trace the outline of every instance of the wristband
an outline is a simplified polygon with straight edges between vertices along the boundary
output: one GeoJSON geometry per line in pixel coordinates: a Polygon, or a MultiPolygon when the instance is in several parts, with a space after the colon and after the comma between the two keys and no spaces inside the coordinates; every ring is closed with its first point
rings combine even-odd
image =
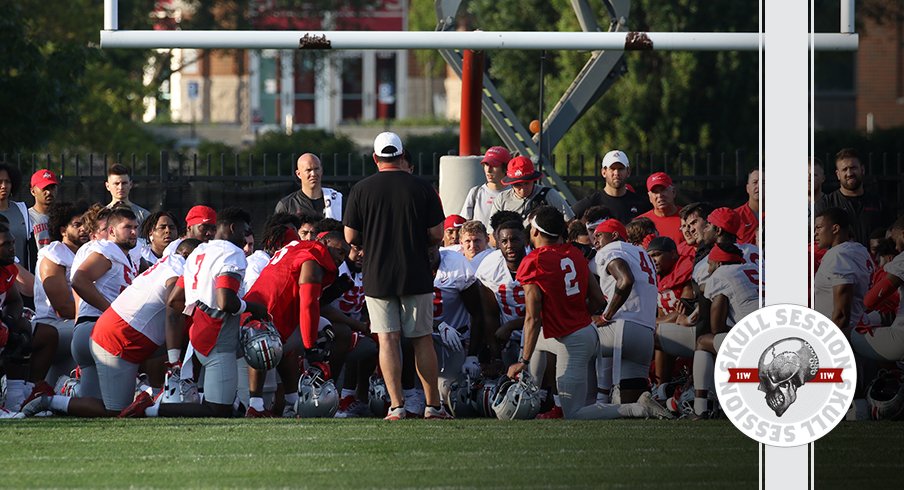
{"type": "Polygon", "coordinates": [[[240,305],[239,309],[235,312],[236,315],[240,315],[246,311],[247,307],[247,302],[242,299],[240,299],[240,305]]]}
{"type": "Polygon", "coordinates": [[[181,357],[181,349],[168,349],[167,352],[168,362],[174,364],[179,362],[181,357]]]}
{"type": "Polygon", "coordinates": [[[519,358],[518,362],[523,364],[527,365],[529,364],[529,360],[527,358],[526,360],[523,356],[519,358]]]}

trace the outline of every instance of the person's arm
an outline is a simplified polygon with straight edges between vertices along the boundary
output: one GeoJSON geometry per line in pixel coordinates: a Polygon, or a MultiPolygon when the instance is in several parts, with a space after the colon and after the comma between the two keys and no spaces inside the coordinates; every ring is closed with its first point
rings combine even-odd
{"type": "Polygon", "coordinates": [[[27,333],[30,337],[31,333],[30,321],[22,318],[22,314],[24,306],[24,302],[22,297],[16,287],[10,287],[7,292],[3,305],[3,309],[4,323],[13,323],[7,327],[14,327],[17,331],[27,333]]]}
{"type": "Polygon", "coordinates": [[[300,298],[299,327],[304,348],[309,349],[315,346],[317,338],[320,315],[320,309],[319,300],[322,289],[323,269],[315,260],[309,260],[303,263],[299,275],[299,294],[300,298]]]}
{"type": "Polygon", "coordinates": [[[543,294],[539,286],[535,284],[524,284],[525,300],[526,311],[524,323],[523,338],[523,347],[521,359],[510,366],[507,373],[508,377],[514,379],[527,365],[526,361],[530,359],[536,347],[540,331],[543,294]]]}
{"type": "Polygon", "coordinates": [[[607,272],[616,279],[616,285],[613,293],[603,314],[603,321],[611,321],[614,316],[628,298],[634,285],[635,279],[628,265],[623,259],[616,258],[608,262],[606,268],[607,272]]]}
{"type": "Polygon", "coordinates": [[[79,267],[74,274],[72,280],[72,287],[82,300],[99,310],[104,311],[110,306],[110,302],[106,298],[96,287],[95,282],[99,279],[108,271],[112,268],[112,262],[101,254],[93,251],[89,256],[79,267]]]}
{"type": "Polygon", "coordinates": [[[499,314],[499,310],[495,295],[489,288],[482,284],[479,287],[480,293],[481,309],[483,317],[484,331],[484,340],[491,348],[495,356],[496,351],[498,331],[500,327],[499,314]]]}
{"type": "Polygon", "coordinates": [[[656,319],[657,324],[662,323],[677,323],[679,318],[684,311],[685,315],[692,312],[685,312],[680,301],[682,299],[694,300],[694,294],[690,282],[687,282],[682,289],[681,295],[679,298],[679,304],[671,313],[663,314],[656,319]]]}
{"type": "Polygon", "coordinates": [[[717,294],[712,300],[710,308],[710,329],[713,334],[725,333],[729,330],[726,324],[729,310],[729,302],[727,297],[722,294],[717,294]]]}
{"type": "Polygon", "coordinates": [[[872,311],[878,309],[883,302],[893,295],[902,284],[902,279],[893,274],[888,273],[872,287],[864,297],[864,304],[867,311],[872,311]]]}
{"type": "Polygon", "coordinates": [[[339,309],[329,305],[321,306],[320,316],[324,317],[332,323],[339,323],[347,325],[353,330],[369,334],[369,329],[366,323],[354,319],[347,315],[339,309]]]}
{"type": "Polygon", "coordinates": [[[185,336],[185,326],[186,316],[182,313],[185,309],[185,290],[180,277],[174,277],[166,282],[167,294],[166,292],[165,321],[165,340],[167,351],[168,362],[171,364],[178,364],[181,359],[181,352],[185,336]]]}
{"type": "Polygon", "coordinates": [[[240,314],[246,312],[250,313],[252,317],[260,319],[267,317],[267,311],[265,306],[254,302],[246,302],[238,297],[238,291],[241,281],[232,274],[222,274],[217,277],[215,294],[218,309],[230,314],[240,314]]]}
{"type": "Polygon", "coordinates": [[[71,288],[66,279],[66,268],[45,258],[41,263],[38,273],[42,279],[42,284],[46,295],[52,307],[61,318],[70,319],[74,319],[76,314],[75,301],[73,297],[71,288]]]}
{"type": "Polygon", "coordinates": [[[468,356],[476,356],[483,345],[480,340],[485,336],[485,331],[484,318],[481,308],[481,291],[482,285],[478,280],[460,292],[463,304],[470,315],[472,322],[470,326],[470,342],[468,348],[468,356]]]}
{"type": "Polygon", "coordinates": [[[431,246],[442,243],[443,235],[444,231],[443,226],[443,221],[434,226],[428,229],[428,246],[431,246]]]}
{"type": "Polygon", "coordinates": [[[600,286],[599,281],[594,278],[592,274],[587,286],[589,287],[587,300],[588,312],[592,315],[596,314],[600,309],[606,306],[607,302],[600,286]]]}
{"type": "Polygon", "coordinates": [[[832,320],[840,329],[847,329],[850,323],[854,289],[853,284],[840,284],[833,287],[833,303],[832,320]]]}
{"type": "Polygon", "coordinates": [[[362,246],[361,239],[361,235],[359,231],[348,226],[344,226],[344,235],[346,240],[350,245],[354,245],[359,247],[362,246]]]}
{"type": "Polygon", "coordinates": [[[34,288],[35,276],[27,269],[20,264],[16,264],[18,272],[16,279],[17,287],[20,293],[24,296],[33,297],[34,295],[34,288]]]}

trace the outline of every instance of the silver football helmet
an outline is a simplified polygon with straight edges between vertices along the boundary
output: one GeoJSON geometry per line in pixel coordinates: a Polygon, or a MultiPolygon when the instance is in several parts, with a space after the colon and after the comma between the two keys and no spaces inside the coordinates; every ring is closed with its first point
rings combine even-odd
{"type": "Polygon", "coordinates": [[[446,401],[450,412],[456,418],[468,418],[479,417],[480,415],[476,405],[476,398],[479,384],[477,380],[472,378],[467,374],[458,380],[452,383],[449,387],[449,392],[446,401]]]}
{"type": "Polygon", "coordinates": [[[162,394],[161,403],[200,403],[200,398],[197,386],[192,379],[183,379],[178,370],[171,370],[166,373],[163,393],[162,394]]]}
{"type": "Polygon", "coordinates": [[[240,339],[247,365],[259,370],[267,370],[275,368],[279,363],[283,354],[283,345],[279,334],[272,322],[263,322],[256,320],[250,320],[241,326],[240,339]]]}
{"type": "Polygon", "coordinates": [[[369,407],[373,415],[380,417],[386,417],[391,403],[389,395],[385,384],[385,380],[380,376],[376,375],[372,375],[369,380],[369,386],[368,390],[369,396],[369,407]]]}
{"type": "Polygon", "coordinates": [[[492,407],[499,385],[503,378],[485,379],[476,381],[476,389],[473,390],[470,398],[472,407],[477,414],[481,417],[493,418],[496,417],[492,407]]]}
{"type": "Polygon", "coordinates": [[[492,408],[498,419],[503,420],[527,420],[534,419],[539,412],[541,403],[539,389],[526,372],[522,372],[519,380],[506,380],[498,388],[493,401],[492,408]]]}
{"type": "Polygon", "coordinates": [[[870,408],[870,417],[875,420],[898,420],[904,418],[904,375],[900,372],[880,371],[877,377],[869,385],[866,398],[870,408]]]}
{"type": "Polygon", "coordinates": [[[77,368],[71,371],[69,376],[63,375],[60,376],[54,386],[54,393],[65,396],[76,398],[80,397],[80,374],[77,368]]]}
{"type": "Polygon", "coordinates": [[[295,404],[295,412],[299,418],[330,418],[334,416],[338,408],[340,399],[339,394],[332,380],[324,380],[319,370],[313,372],[309,370],[300,377],[298,388],[298,399],[295,404]]]}

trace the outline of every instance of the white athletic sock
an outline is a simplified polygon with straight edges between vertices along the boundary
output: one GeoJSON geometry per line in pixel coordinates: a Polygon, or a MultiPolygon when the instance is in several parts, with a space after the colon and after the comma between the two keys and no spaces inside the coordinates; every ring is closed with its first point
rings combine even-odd
{"type": "Polygon", "coordinates": [[[554,394],[553,396],[554,404],[556,407],[562,407],[560,398],[558,394],[554,394]]]}
{"type": "Polygon", "coordinates": [[[178,363],[181,359],[181,349],[168,349],[167,352],[168,362],[173,364],[178,363]]]}
{"type": "Polygon", "coordinates": [[[636,403],[626,403],[628,404],[614,405],[610,405],[614,407],[618,407],[617,411],[622,417],[641,418],[646,416],[645,410],[640,404],[636,403]]]}
{"type": "Polygon", "coordinates": [[[21,409],[22,402],[30,395],[30,391],[26,392],[26,380],[12,379],[7,378],[7,385],[6,408],[11,411],[17,411],[21,409]]]}
{"type": "Polygon", "coordinates": [[[51,399],[50,407],[53,411],[65,413],[68,413],[68,407],[71,397],[67,396],[59,395],[54,395],[51,399]]]}
{"type": "Polygon", "coordinates": [[[258,411],[263,411],[264,409],[263,397],[250,397],[249,404],[250,404],[250,408],[252,408],[258,411]]]}
{"type": "Polygon", "coordinates": [[[697,415],[701,415],[708,410],[708,399],[705,397],[696,397],[695,395],[694,402],[694,413],[697,415]]]}
{"type": "Polygon", "coordinates": [[[351,396],[357,396],[355,391],[356,390],[343,388],[341,391],[341,398],[345,398],[351,396]]]}
{"type": "MultiPolygon", "coordinates": [[[[693,367],[693,373],[694,387],[696,390],[707,391],[714,389],[714,357],[710,352],[698,350],[694,352],[693,367]]],[[[707,398],[694,397],[694,408],[695,414],[700,415],[704,413],[708,408],[707,398]]]]}
{"type": "Polygon", "coordinates": [[[297,392],[290,392],[292,393],[287,393],[284,398],[286,403],[286,405],[293,406],[294,408],[294,404],[298,401],[299,397],[297,392]]]}

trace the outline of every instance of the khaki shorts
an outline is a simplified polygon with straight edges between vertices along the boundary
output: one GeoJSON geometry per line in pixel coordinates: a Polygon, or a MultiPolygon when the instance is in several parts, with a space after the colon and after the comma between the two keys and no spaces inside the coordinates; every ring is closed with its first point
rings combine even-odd
{"type": "Polygon", "coordinates": [[[371,332],[376,333],[389,333],[401,331],[403,336],[409,338],[415,338],[433,334],[433,293],[385,298],[365,297],[371,324],[371,332]]]}

